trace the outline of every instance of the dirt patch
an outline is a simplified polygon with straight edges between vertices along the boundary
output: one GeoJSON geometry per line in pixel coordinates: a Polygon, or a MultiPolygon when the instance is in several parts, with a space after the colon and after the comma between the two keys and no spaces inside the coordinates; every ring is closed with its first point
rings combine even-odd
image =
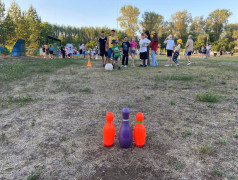
{"type": "MultiPolygon", "coordinates": [[[[187,67],[185,61],[181,60],[181,67],[177,68],[153,67],[146,68],[132,67],[125,68],[119,71],[106,72],[101,66],[100,61],[92,61],[93,68],[85,68],[87,62],[82,60],[70,60],[71,64],[64,64],[60,67],[51,67],[51,72],[35,72],[26,77],[22,76],[16,80],[6,81],[0,89],[0,99],[6,100],[0,102],[0,154],[2,158],[0,166],[0,179],[25,179],[33,173],[40,175],[40,179],[186,179],[236,179],[238,174],[237,151],[238,138],[234,135],[238,132],[237,121],[237,78],[238,72],[227,69],[236,65],[227,63],[225,69],[220,62],[194,60],[192,67],[187,67]],[[119,148],[118,133],[121,122],[121,111],[125,106],[131,110],[130,122],[131,128],[134,128],[136,112],[143,112],[145,116],[144,123],[147,129],[146,147],[142,148],[137,148],[133,145],[128,149],[119,148]],[[114,123],[116,127],[115,145],[111,148],[104,148],[102,140],[102,130],[105,123],[105,116],[108,111],[115,113],[114,123]],[[197,94],[209,92],[217,94],[223,98],[217,102],[201,102],[195,99],[197,94]],[[10,101],[8,97],[17,97],[22,103],[15,101],[10,101]],[[33,97],[31,101],[27,101],[22,97],[33,97]],[[33,101],[40,98],[40,101],[33,101]]],[[[160,66],[166,63],[166,59],[159,59],[160,66]]],[[[238,61],[235,56],[232,61],[238,61]]],[[[26,59],[26,63],[33,60],[26,59]]],[[[0,62],[5,63],[8,59],[0,62]]]]}

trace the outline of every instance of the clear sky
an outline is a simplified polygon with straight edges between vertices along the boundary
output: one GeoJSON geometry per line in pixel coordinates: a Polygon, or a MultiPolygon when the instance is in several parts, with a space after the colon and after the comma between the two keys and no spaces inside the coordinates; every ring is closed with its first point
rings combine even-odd
{"type": "MultiPolygon", "coordinates": [[[[194,16],[198,16],[202,15],[206,18],[210,12],[218,8],[224,8],[229,9],[233,14],[229,19],[229,23],[238,23],[238,0],[87,0],[21,0],[16,0],[17,4],[21,7],[22,10],[27,10],[31,4],[36,8],[38,13],[41,17],[42,21],[46,21],[55,24],[61,24],[74,26],[78,27],[85,26],[107,26],[113,28],[117,28],[117,23],[116,19],[120,14],[120,7],[124,5],[131,5],[135,6],[139,8],[141,13],[140,17],[141,19],[141,14],[145,11],[153,11],[162,15],[163,15],[165,20],[170,20],[170,15],[178,11],[181,11],[185,9],[194,16]]],[[[9,8],[12,0],[2,0],[5,4],[7,9],[9,8]]]]}

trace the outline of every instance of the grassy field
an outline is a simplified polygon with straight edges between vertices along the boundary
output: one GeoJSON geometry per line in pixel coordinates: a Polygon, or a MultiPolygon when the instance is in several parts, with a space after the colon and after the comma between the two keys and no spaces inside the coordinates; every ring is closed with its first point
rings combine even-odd
{"type": "MultiPolygon", "coordinates": [[[[193,58],[193,65],[187,68],[185,58],[180,59],[181,67],[163,67],[166,62],[166,57],[158,57],[159,67],[150,67],[146,68],[132,67],[124,68],[120,71],[107,72],[102,68],[101,60],[92,61],[92,68],[86,68],[87,62],[81,59],[53,60],[45,60],[37,58],[0,58],[0,179],[25,179],[29,180],[46,179],[71,179],[101,179],[105,180],[120,179],[189,179],[202,179],[213,180],[238,178],[238,57],[215,58],[208,60],[204,60],[193,58]],[[137,112],[143,112],[145,116],[144,123],[147,129],[146,147],[138,148],[133,145],[128,149],[119,148],[118,133],[122,118],[121,111],[125,106],[131,110],[130,122],[132,129],[135,124],[135,116],[137,112]],[[105,114],[110,111],[115,114],[116,137],[115,144],[112,148],[104,148],[102,138],[102,130],[105,123],[105,114]]],[[[139,60],[135,64],[139,66],[139,60]]]]}

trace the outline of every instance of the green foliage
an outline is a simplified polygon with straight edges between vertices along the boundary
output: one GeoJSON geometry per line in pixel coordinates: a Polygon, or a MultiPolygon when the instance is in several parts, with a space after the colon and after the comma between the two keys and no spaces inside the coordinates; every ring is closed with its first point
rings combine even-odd
{"type": "Polygon", "coordinates": [[[78,90],[81,92],[89,93],[93,91],[89,88],[87,87],[82,89],[78,90]]]}
{"type": "Polygon", "coordinates": [[[213,30],[216,34],[216,40],[218,40],[224,29],[225,24],[227,23],[228,19],[232,14],[228,9],[218,9],[214,11],[209,14],[208,21],[210,21],[209,25],[210,25],[211,30],[213,30]]]}
{"type": "Polygon", "coordinates": [[[40,174],[42,173],[38,172],[32,172],[31,175],[30,174],[27,178],[27,180],[36,180],[40,179],[40,174]]]}
{"type": "Polygon", "coordinates": [[[229,50],[229,47],[228,38],[224,39],[219,39],[219,40],[214,42],[212,48],[213,51],[220,51],[222,49],[224,51],[229,50]]]}
{"type": "Polygon", "coordinates": [[[130,5],[126,5],[122,7],[120,11],[122,15],[118,18],[117,19],[120,23],[121,28],[124,30],[127,35],[131,37],[135,35],[137,30],[138,30],[138,17],[140,13],[138,8],[130,5]]]}
{"type": "Polygon", "coordinates": [[[210,93],[199,93],[198,95],[197,93],[196,100],[204,102],[216,102],[220,101],[221,97],[218,95],[210,93]]]}
{"type": "Polygon", "coordinates": [[[174,23],[175,30],[175,34],[177,37],[178,38],[182,38],[184,40],[188,33],[187,34],[187,29],[189,25],[190,21],[191,23],[192,18],[191,14],[186,11],[188,10],[183,10],[185,11],[179,11],[172,15],[171,17],[174,23]]]}
{"type": "Polygon", "coordinates": [[[175,75],[161,76],[157,75],[156,77],[155,75],[155,81],[159,82],[160,81],[170,80],[179,81],[190,81],[194,80],[194,76],[186,75],[175,75]]]}
{"type": "Polygon", "coordinates": [[[158,33],[158,36],[161,36],[162,34],[163,18],[163,16],[154,12],[144,12],[143,16],[142,14],[142,19],[143,19],[140,23],[141,26],[143,30],[144,31],[148,30],[151,34],[156,33],[154,32],[158,33]]]}
{"type": "Polygon", "coordinates": [[[94,41],[91,40],[90,42],[86,44],[86,48],[87,50],[91,48],[92,49],[98,44],[96,43],[98,42],[94,41]]]}

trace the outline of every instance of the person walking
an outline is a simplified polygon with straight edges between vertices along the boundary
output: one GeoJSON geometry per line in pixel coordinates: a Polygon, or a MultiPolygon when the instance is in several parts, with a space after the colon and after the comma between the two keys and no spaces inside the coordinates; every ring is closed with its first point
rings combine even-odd
{"type": "Polygon", "coordinates": [[[167,67],[172,66],[172,57],[175,46],[175,41],[174,43],[173,37],[174,36],[170,35],[165,39],[164,44],[166,44],[166,47],[168,60],[167,64],[165,66],[167,67]]]}
{"type": "Polygon", "coordinates": [[[157,33],[154,33],[152,43],[151,50],[152,62],[152,66],[157,66],[158,65],[156,59],[156,54],[158,47],[158,40],[157,33]]]}
{"type": "Polygon", "coordinates": [[[177,42],[178,46],[176,47],[174,51],[173,58],[172,58],[175,63],[175,66],[179,66],[178,58],[180,54],[180,52],[182,45],[182,39],[178,39],[177,42]]]}
{"type": "Polygon", "coordinates": [[[186,53],[185,59],[186,58],[188,62],[187,66],[188,64],[188,66],[191,65],[191,58],[190,58],[192,54],[193,50],[193,44],[192,35],[189,35],[188,38],[186,45],[185,51],[186,53]]]}
{"type": "MultiPolygon", "coordinates": [[[[147,65],[150,66],[150,46],[147,46],[147,65]]],[[[147,38],[150,42],[151,40],[151,39],[149,31],[145,31],[145,38],[147,38]]]]}

